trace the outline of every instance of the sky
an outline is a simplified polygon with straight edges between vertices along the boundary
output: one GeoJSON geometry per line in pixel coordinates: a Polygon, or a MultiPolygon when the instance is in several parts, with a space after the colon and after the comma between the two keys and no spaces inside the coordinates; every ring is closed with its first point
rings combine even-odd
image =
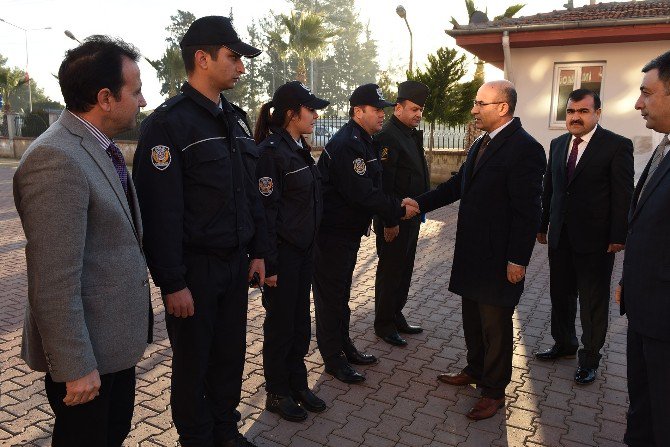
{"type": "MultiPolygon", "coordinates": [[[[289,4],[284,0],[250,0],[241,2],[202,0],[179,1],[173,0],[115,0],[102,3],[90,0],[0,0],[0,19],[28,30],[28,33],[0,21],[0,54],[8,59],[7,65],[26,69],[26,34],[28,45],[28,73],[52,99],[63,102],[59,87],[54,77],[66,51],[78,44],[63,33],[69,29],[80,41],[92,34],[106,34],[118,37],[135,45],[148,59],[159,59],[165,48],[166,28],[170,23],[170,16],[175,15],[178,9],[190,11],[197,17],[208,15],[228,15],[232,6],[235,28],[244,37],[247,25],[271,11],[276,13],[289,12],[289,4]]],[[[445,29],[452,29],[449,19],[452,15],[462,24],[467,23],[467,14],[463,0],[355,0],[362,23],[369,23],[373,38],[378,42],[380,68],[407,66],[409,58],[409,34],[403,20],[395,12],[396,5],[403,4],[407,12],[407,19],[412,29],[415,67],[424,65],[428,55],[443,46],[455,47],[455,40],[445,34],[445,29]]],[[[160,94],[160,84],[156,78],[154,69],[144,61],[140,61],[143,89],[149,111],[165,100],[160,94]]],[[[526,5],[517,16],[528,15],[562,9],[567,0],[527,0],[526,5]]],[[[474,0],[478,9],[487,10],[490,18],[503,13],[505,8],[515,1],[474,0]]],[[[486,73],[487,79],[502,78],[502,72],[488,65],[486,73]]],[[[590,0],[574,0],[574,6],[579,7],[588,4],[590,0]]]]}

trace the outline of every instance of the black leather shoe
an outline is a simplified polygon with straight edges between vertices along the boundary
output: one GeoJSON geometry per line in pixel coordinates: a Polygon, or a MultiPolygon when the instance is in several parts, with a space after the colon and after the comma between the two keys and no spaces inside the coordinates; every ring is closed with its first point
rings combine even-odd
{"type": "Polygon", "coordinates": [[[296,422],[304,421],[307,417],[307,412],[297,404],[292,396],[281,396],[268,392],[266,400],[266,409],[271,412],[279,414],[285,420],[296,422]]]}
{"type": "Polygon", "coordinates": [[[536,359],[545,361],[550,360],[554,360],[560,358],[566,358],[573,359],[576,357],[575,352],[570,352],[561,350],[556,344],[550,348],[543,351],[537,351],[534,355],[536,359]]]}
{"type": "Polygon", "coordinates": [[[392,345],[397,346],[405,346],[407,345],[407,341],[400,336],[397,332],[396,332],[389,335],[381,337],[383,341],[392,345]]]}
{"type": "Polygon", "coordinates": [[[325,402],[317,396],[309,389],[301,389],[303,390],[293,391],[291,393],[294,400],[299,403],[302,407],[308,411],[313,412],[322,412],[327,408],[325,402]]]}
{"type": "Polygon", "coordinates": [[[595,381],[596,377],[597,369],[593,368],[586,368],[579,366],[575,374],[575,382],[582,385],[589,384],[595,381]]]}
{"type": "Polygon", "coordinates": [[[359,352],[357,349],[353,348],[354,349],[349,349],[345,351],[345,355],[347,360],[350,364],[363,365],[368,365],[373,364],[377,362],[377,358],[373,355],[359,352]]]}
{"type": "Polygon", "coordinates": [[[365,376],[364,376],[351,367],[349,364],[345,363],[338,366],[330,366],[326,365],[325,371],[335,377],[339,380],[346,383],[359,383],[365,380],[365,376]]]}
{"type": "Polygon", "coordinates": [[[246,439],[245,437],[238,433],[237,437],[233,439],[224,441],[217,444],[217,447],[258,447],[246,439]]]}
{"type": "Polygon", "coordinates": [[[412,325],[406,324],[406,325],[398,327],[398,331],[399,333],[410,334],[418,334],[423,332],[423,328],[417,325],[412,325]]]}

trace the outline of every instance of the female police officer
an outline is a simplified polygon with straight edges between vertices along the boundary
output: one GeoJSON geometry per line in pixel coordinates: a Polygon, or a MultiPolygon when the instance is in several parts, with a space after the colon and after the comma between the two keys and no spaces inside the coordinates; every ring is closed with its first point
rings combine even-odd
{"type": "Polygon", "coordinates": [[[313,263],[312,249],[322,212],[320,176],[303,135],[312,133],[315,120],[319,117],[315,110],[325,108],[330,102],[318,98],[297,80],[279,86],[270,102],[263,105],[256,126],[254,136],[261,152],[256,171],[259,191],[264,205],[270,241],[270,250],[266,260],[266,284],[263,358],[267,395],[266,408],[289,421],[301,421],[307,418],[306,410],[317,412],[325,410],[326,406],[308,387],[304,358],[308,351],[311,334],[310,311],[309,301],[313,263]]]}

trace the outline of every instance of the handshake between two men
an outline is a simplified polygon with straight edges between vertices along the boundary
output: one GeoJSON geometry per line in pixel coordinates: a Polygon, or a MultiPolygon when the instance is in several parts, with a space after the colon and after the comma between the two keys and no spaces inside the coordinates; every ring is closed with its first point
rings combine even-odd
{"type": "MultiPolygon", "coordinates": [[[[405,214],[402,218],[402,220],[406,220],[410,219],[414,217],[420,213],[419,205],[414,199],[410,198],[406,198],[402,200],[401,205],[405,207],[405,214]]],[[[384,238],[387,243],[391,242],[398,236],[399,232],[399,225],[387,228],[386,226],[384,229],[384,238]]]]}

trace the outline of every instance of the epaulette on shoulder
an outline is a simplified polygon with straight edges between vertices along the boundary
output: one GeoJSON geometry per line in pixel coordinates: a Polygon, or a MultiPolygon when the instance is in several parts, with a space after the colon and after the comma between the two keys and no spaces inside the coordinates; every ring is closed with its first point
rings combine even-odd
{"type": "Polygon", "coordinates": [[[262,142],[261,147],[265,149],[268,148],[276,148],[280,145],[282,138],[282,136],[278,134],[271,134],[262,142]]]}
{"type": "Polygon", "coordinates": [[[180,93],[170,98],[158,107],[157,106],[156,111],[162,112],[170,110],[172,108],[186,97],[183,93],[180,93]]]}
{"type": "Polygon", "coordinates": [[[235,104],[231,103],[230,104],[235,111],[236,112],[240,114],[246,119],[247,115],[247,113],[240,107],[235,104]]]}

